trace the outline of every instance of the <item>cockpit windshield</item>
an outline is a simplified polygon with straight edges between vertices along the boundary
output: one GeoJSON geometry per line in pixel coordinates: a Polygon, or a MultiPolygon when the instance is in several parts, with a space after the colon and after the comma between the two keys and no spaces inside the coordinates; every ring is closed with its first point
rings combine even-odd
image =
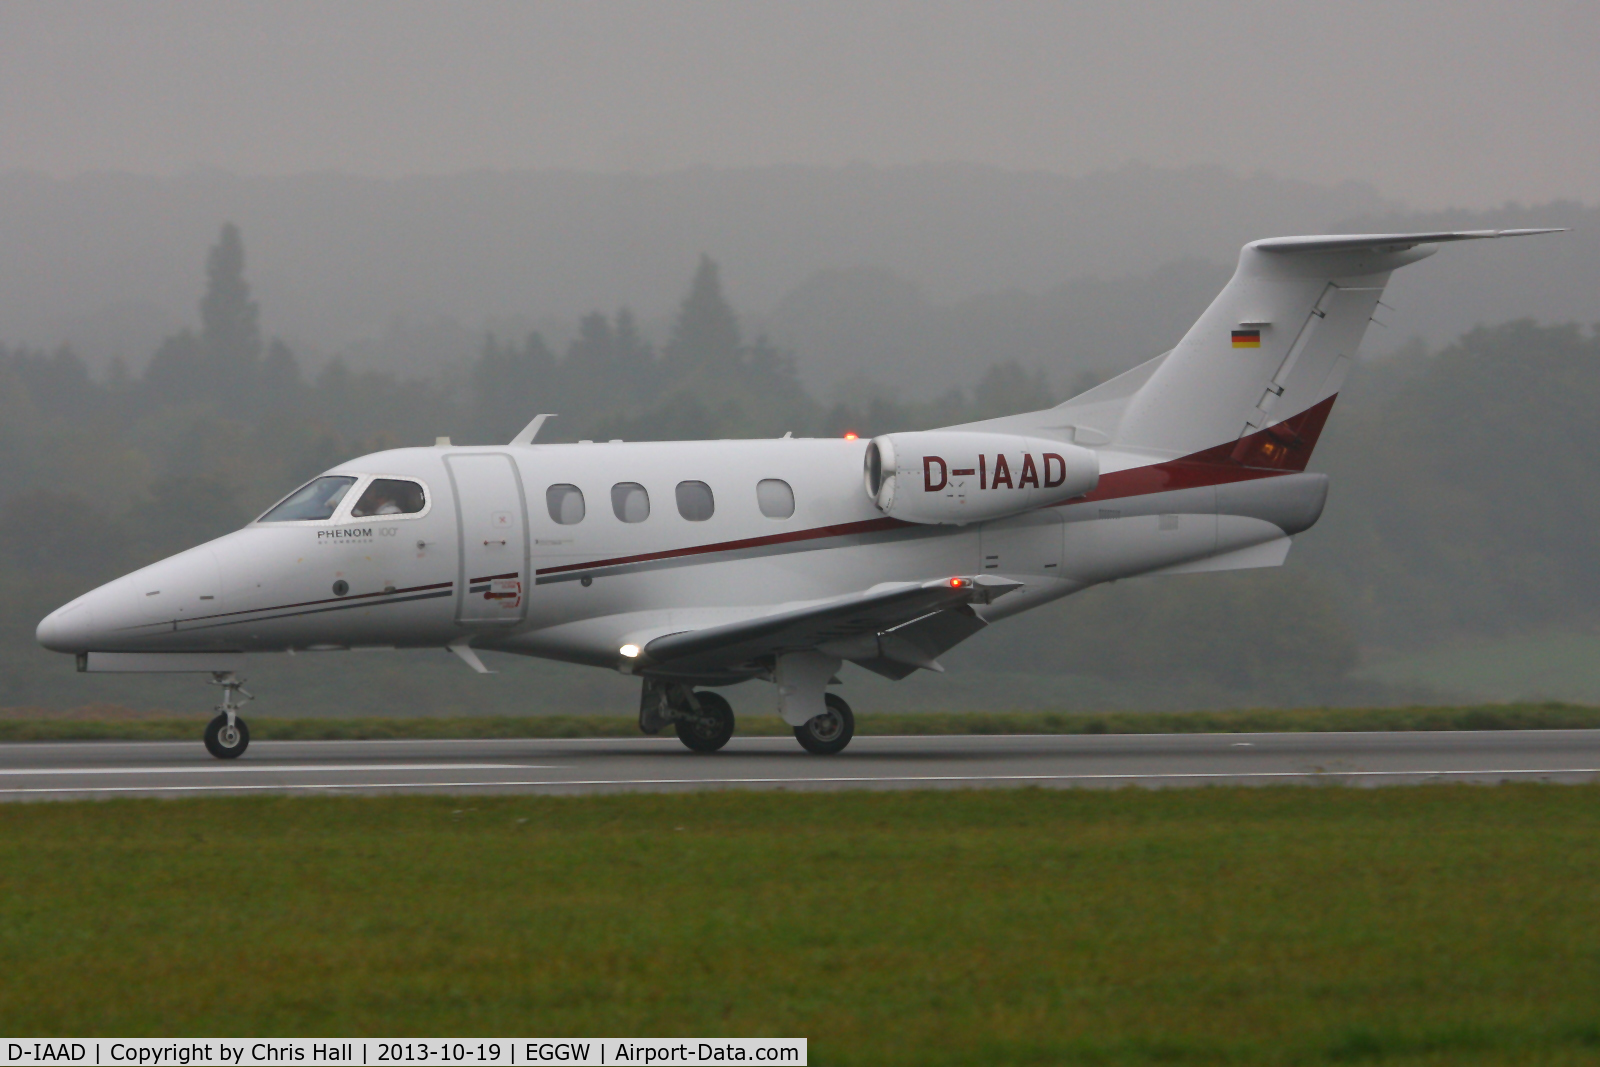
{"type": "Polygon", "coordinates": [[[383,516],[421,513],[425,506],[425,497],[422,485],[408,480],[377,478],[368,486],[354,506],[351,513],[352,517],[383,516]]]}
{"type": "Polygon", "coordinates": [[[331,517],[345,495],[357,479],[351,476],[324,476],[315,479],[289,496],[264,515],[258,521],[265,522],[325,520],[331,517]]]}

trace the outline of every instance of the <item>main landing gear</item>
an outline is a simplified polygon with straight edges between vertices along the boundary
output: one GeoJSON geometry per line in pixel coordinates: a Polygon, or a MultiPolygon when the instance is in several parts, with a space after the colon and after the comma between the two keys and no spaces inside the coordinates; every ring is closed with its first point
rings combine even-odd
{"type": "Polygon", "coordinates": [[[829,693],[824,697],[826,709],[823,714],[815,716],[803,724],[792,728],[796,739],[808,752],[818,755],[832,755],[842,751],[852,739],[855,727],[853,713],[848,704],[836,694],[829,693]]]}
{"type": "MultiPolygon", "coordinates": [[[[695,752],[712,753],[724,747],[735,731],[735,716],[727,700],[714,691],[693,689],[690,685],[646,679],[643,686],[639,717],[639,728],[646,734],[657,734],[670,722],[683,745],[695,752]]],[[[824,698],[824,711],[792,729],[796,739],[806,751],[819,755],[832,755],[843,751],[853,737],[855,725],[852,710],[844,700],[829,692],[824,698]]]]}
{"type": "Polygon", "coordinates": [[[209,723],[204,734],[204,743],[209,753],[219,759],[236,759],[247,749],[250,738],[248,726],[238,715],[238,710],[253,697],[243,687],[243,683],[230,672],[214,672],[212,684],[222,687],[223,693],[222,703],[216,707],[217,715],[209,723]]]}

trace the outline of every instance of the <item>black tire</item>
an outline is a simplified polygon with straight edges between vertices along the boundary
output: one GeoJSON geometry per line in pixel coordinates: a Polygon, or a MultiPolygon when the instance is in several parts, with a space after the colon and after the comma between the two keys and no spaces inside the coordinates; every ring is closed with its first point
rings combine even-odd
{"type": "Polygon", "coordinates": [[[216,758],[226,760],[238,758],[248,748],[250,737],[248,726],[243,719],[236,716],[234,730],[227,731],[227,716],[219,713],[208,725],[204,734],[204,743],[208,752],[216,758]]]}
{"type": "Polygon", "coordinates": [[[814,717],[805,724],[794,728],[795,737],[808,752],[818,755],[832,755],[843,751],[853,738],[854,728],[853,712],[842,698],[829,692],[825,697],[826,712],[814,717]]]}
{"type": "Polygon", "coordinates": [[[716,752],[726,745],[735,731],[735,717],[730,705],[724,698],[713,692],[700,691],[694,694],[702,710],[697,716],[689,709],[684,709],[688,717],[675,719],[674,724],[680,741],[691,750],[704,753],[716,752]]]}

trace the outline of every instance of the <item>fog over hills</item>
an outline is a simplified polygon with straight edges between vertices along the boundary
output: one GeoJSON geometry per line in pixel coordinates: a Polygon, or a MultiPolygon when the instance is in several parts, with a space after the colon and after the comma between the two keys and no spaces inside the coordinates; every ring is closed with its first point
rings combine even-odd
{"type": "Polygon", "coordinates": [[[1330,187],[1206,167],[1165,170],[1138,164],[1078,177],[954,165],[701,169],[654,175],[513,172],[380,180],[333,174],[251,179],[213,171],[168,178],[97,173],[64,180],[14,172],[0,177],[0,338],[41,347],[67,342],[98,368],[119,355],[136,371],[163,338],[193,318],[200,256],[224,220],[241,225],[267,330],[289,342],[311,366],[339,354],[352,363],[421,376],[458,366],[477,352],[485,329],[513,337],[536,327],[561,344],[585,310],[631,307],[651,335],[661,335],[700,252],[720,261],[731,298],[750,326],[797,353],[801,377],[817,390],[862,374],[924,396],[963,383],[996,360],[1046,368],[1060,387],[1127,366],[1170,345],[1225,279],[1242,242],[1271,234],[1447,226],[1573,225],[1581,231],[1558,242],[1441,259],[1397,282],[1389,331],[1372,337],[1371,348],[1393,347],[1414,333],[1439,344],[1479,323],[1528,314],[1551,321],[1600,319],[1592,279],[1600,262],[1598,211],[1573,203],[1419,215],[1353,182],[1330,187]]]}
{"type": "Polygon", "coordinates": [[[721,262],[736,307],[759,317],[818,271],[869,268],[892,272],[937,305],[1013,289],[1039,294],[1074,279],[1140,276],[1178,259],[1230,262],[1240,243],[1257,235],[1324,227],[1340,217],[1395,209],[1370,188],[1352,184],[1331,188],[1204,167],[1176,170],[1131,166],[1078,178],[959,165],[911,167],[781,167],[741,170],[691,170],[651,176],[526,172],[378,180],[331,174],[256,179],[203,171],[173,178],[94,174],[63,180],[16,173],[0,176],[0,335],[39,346],[69,340],[94,363],[118,354],[137,362],[175,325],[190,320],[198,283],[194,266],[224,220],[242,227],[269,330],[325,354],[384,335],[393,325],[449,318],[471,333],[496,320],[530,321],[628,305],[646,320],[666,315],[681,297],[697,255],[705,251],[721,262]]]}

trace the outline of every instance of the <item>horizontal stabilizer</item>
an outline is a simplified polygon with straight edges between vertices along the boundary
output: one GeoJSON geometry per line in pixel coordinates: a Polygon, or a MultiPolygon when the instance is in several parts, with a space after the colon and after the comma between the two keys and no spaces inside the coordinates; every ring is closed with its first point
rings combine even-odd
{"type": "Polygon", "coordinates": [[[1488,239],[1565,232],[1564,228],[1524,229],[1428,232],[1393,234],[1290,236],[1265,239],[1252,242],[1249,247],[1277,253],[1317,253],[1367,250],[1402,251],[1419,245],[1478,239],[1488,239]]]}

